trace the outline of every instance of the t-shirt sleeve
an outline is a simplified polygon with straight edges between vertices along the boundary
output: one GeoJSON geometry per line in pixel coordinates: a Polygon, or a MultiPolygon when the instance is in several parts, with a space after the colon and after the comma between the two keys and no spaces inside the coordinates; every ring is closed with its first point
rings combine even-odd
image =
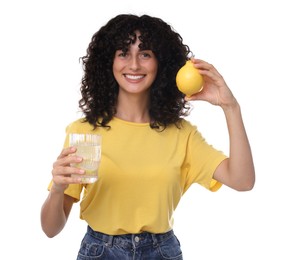
{"type": "MultiPolygon", "coordinates": [[[[70,184],[66,190],[64,191],[64,195],[65,194],[75,199],[75,203],[76,202],[80,201],[81,197],[81,194],[83,187],[81,184],[70,184]]],[[[48,186],[48,190],[50,191],[52,186],[52,180],[51,180],[48,186]]]]}
{"type": "Polygon", "coordinates": [[[210,190],[211,191],[217,191],[222,185],[221,183],[213,179],[213,175],[215,171],[218,166],[227,156],[223,152],[216,149],[211,145],[208,144],[197,129],[198,128],[193,128],[188,138],[187,143],[185,160],[182,171],[184,178],[184,182],[183,192],[186,192],[189,187],[194,183],[197,183],[210,190]]]}

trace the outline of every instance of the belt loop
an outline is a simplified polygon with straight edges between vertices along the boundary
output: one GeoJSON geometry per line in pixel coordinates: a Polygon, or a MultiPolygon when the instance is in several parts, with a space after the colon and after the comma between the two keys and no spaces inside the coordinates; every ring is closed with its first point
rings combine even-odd
{"type": "Polygon", "coordinates": [[[152,238],[153,242],[153,246],[157,246],[158,244],[158,240],[156,234],[151,233],[152,238]]]}
{"type": "Polygon", "coordinates": [[[110,247],[114,246],[113,245],[114,236],[112,235],[108,235],[108,237],[106,245],[110,247]]]}

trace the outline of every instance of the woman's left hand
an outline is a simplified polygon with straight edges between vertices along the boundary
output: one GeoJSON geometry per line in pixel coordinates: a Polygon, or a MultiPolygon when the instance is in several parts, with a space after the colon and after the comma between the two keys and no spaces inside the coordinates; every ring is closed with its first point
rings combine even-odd
{"type": "Polygon", "coordinates": [[[198,59],[191,59],[195,67],[203,77],[204,81],[203,88],[200,92],[193,95],[189,97],[185,97],[185,101],[200,100],[206,101],[214,105],[220,106],[224,109],[229,107],[235,105],[237,102],[231,91],[228,87],[225,81],[220,73],[216,69],[214,66],[202,60],[198,59]]]}

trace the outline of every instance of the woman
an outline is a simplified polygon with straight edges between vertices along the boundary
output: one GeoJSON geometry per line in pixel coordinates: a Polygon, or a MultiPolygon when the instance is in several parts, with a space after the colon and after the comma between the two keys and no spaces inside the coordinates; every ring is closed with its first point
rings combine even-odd
{"type": "Polygon", "coordinates": [[[251,190],[254,185],[255,177],[253,161],[249,143],[243,123],[239,104],[219,73],[211,64],[199,59],[191,59],[203,77],[204,83],[202,91],[190,97],[185,97],[177,88],[175,79],[177,72],[186,62],[190,53],[189,47],[183,44],[182,37],[161,19],[144,15],[139,17],[134,15],[117,15],[93,35],[86,54],[82,59],[84,71],[81,87],[82,97],[78,104],[84,113],[84,117],[71,123],[66,130],[67,134],[74,132],[84,133],[89,132],[102,134],[102,155],[98,181],[92,184],[81,184],[81,177],[83,170],[71,167],[70,164],[79,162],[83,159],[72,155],[76,150],[75,146],[70,148],[66,137],[64,148],[53,165],[52,180],[49,186],[50,191],[41,211],[42,229],[49,238],[57,235],[64,227],[74,202],[81,200],[80,217],[88,223],[87,232],[83,238],[77,259],[182,259],[180,244],[173,232],[173,214],[182,196],[193,183],[197,183],[212,191],[218,190],[222,184],[239,191],[251,190]],[[190,100],[203,100],[222,108],[227,121],[230,143],[230,153],[228,157],[209,145],[194,126],[184,118],[189,112],[189,105],[190,100]],[[80,178],[72,178],[71,174],[79,174],[80,178]]]}

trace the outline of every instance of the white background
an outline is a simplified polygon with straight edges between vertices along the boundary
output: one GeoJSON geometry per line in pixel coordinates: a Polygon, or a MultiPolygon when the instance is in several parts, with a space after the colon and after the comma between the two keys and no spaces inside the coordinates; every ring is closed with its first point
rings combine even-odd
{"type": "MultiPolygon", "coordinates": [[[[66,125],[81,115],[78,111],[79,85],[82,74],[81,66],[78,60],[85,52],[92,35],[111,18],[120,13],[147,14],[162,18],[178,31],[197,57],[212,63],[224,77],[241,105],[245,124],[251,144],[255,162],[257,179],[255,188],[249,192],[237,192],[225,187],[216,193],[212,193],[194,184],[183,198],[175,214],[175,232],[181,242],[185,260],[205,260],[213,258],[217,260],[270,259],[289,259],[288,244],[289,225],[288,202],[289,197],[288,186],[288,87],[289,53],[288,30],[289,18],[286,0],[252,0],[234,1],[230,0],[144,1],[127,0],[119,1],[76,0],[65,1],[7,0],[0,3],[0,75],[1,93],[0,97],[1,127],[1,213],[0,217],[1,259],[43,259],[65,260],[75,259],[86,227],[85,223],[79,219],[79,204],[75,205],[65,229],[56,238],[48,239],[42,231],[40,224],[40,208],[47,195],[47,186],[50,180],[52,166],[62,147],[66,125]]],[[[228,153],[227,132],[223,115],[221,110],[206,103],[196,102],[190,118],[212,145],[228,153]]]]}

